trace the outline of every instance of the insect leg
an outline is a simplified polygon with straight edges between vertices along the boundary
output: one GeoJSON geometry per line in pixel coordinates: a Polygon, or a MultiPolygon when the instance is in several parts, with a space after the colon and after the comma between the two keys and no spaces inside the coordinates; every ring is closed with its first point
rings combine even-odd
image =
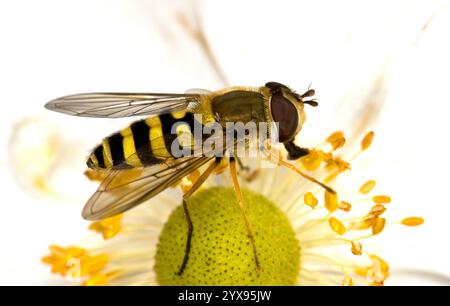
{"type": "Polygon", "coordinates": [[[336,194],[336,191],[330,187],[311,176],[307,174],[302,171],[297,167],[294,165],[283,160],[282,159],[278,154],[273,154],[270,150],[263,148],[263,150],[267,156],[269,161],[276,164],[280,166],[283,166],[294,171],[306,179],[320,186],[330,193],[336,194]]]}
{"type": "Polygon", "coordinates": [[[238,157],[236,157],[237,162],[240,169],[247,172],[250,171],[250,167],[247,166],[243,164],[242,160],[238,157]]]}
{"type": "Polygon", "coordinates": [[[257,251],[251,224],[248,219],[246,208],[244,206],[243,198],[238,179],[236,168],[236,161],[234,157],[230,157],[230,170],[233,183],[236,195],[237,201],[242,213],[247,230],[248,237],[252,245],[253,249],[256,266],[257,270],[260,270],[260,263],[258,258],[257,251]]]}
{"type": "Polygon", "coordinates": [[[193,233],[193,227],[192,220],[189,213],[187,203],[188,198],[203,184],[217,166],[220,164],[221,158],[216,158],[216,160],[212,163],[207,168],[194,183],[190,189],[183,195],[183,206],[184,212],[188,227],[188,233],[185,251],[183,261],[178,272],[178,275],[181,276],[185,269],[189,258],[189,254],[191,249],[191,245],[193,233]]]}

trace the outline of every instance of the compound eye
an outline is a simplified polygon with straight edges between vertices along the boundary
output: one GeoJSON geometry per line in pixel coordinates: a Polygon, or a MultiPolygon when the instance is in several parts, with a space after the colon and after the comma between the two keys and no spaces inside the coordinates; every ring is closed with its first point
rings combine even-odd
{"type": "Polygon", "coordinates": [[[297,130],[298,124],[298,117],[297,108],[287,99],[280,93],[275,93],[277,94],[272,95],[271,102],[271,108],[272,116],[275,122],[278,122],[279,128],[279,142],[285,143],[284,142],[292,140],[295,136],[297,130]]]}

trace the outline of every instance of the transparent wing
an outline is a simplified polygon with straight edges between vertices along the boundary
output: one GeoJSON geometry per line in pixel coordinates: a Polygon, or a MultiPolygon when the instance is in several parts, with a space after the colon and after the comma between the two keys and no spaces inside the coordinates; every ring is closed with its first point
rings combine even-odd
{"type": "Polygon", "coordinates": [[[185,91],[185,94],[192,95],[192,94],[201,95],[208,95],[213,94],[213,92],[206,89],[200,88],[193,88],[185,91]]]}
{"type": "Polygon", "coordinates": [[[82,213],[83,218],[90,220],[98,220],[110,217],[126,211],[153,197],[165,189],[171,186],[196,169],[213,159],[212,157],[185,157],[178,159],[172,159],[160,164],[156,164],[152,166],[122,170],[110,170],[106,177],[98,189],[87,202],[82,213]]]}
{"type": "Polygon", "coordinates": [[[179,110],[188,109],[194,106],[200,102],[201,94],[196,93],[186,94],[156,93],[85,93],[66,96],[48,102],[45,107],[50,110],[76,116],[87,117],[110,118],[116,118],[134,116],[145,116],[166,113],[179,110]]]}

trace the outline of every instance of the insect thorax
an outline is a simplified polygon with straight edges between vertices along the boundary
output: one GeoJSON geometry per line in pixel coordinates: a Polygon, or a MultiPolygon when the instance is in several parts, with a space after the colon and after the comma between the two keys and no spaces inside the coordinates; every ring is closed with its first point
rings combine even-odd
{"type": "Polygon", "coordinates": [[[260,92],[244,90],[238,90],[240,89],[228,92],[224,94],[215,96],[211,101],[211,108],[213,113],[216,117],[216,120],[223,126],[225,126],[227,122],[241,122],[245,124],[249,122],[253,122],[258,123],[267,121],[265,109],[265,98],[260,92]]]}

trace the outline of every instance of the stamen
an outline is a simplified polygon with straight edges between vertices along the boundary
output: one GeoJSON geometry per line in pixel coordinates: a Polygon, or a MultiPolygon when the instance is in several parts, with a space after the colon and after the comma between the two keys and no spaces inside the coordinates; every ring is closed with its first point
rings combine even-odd
{"type": "Polygon", "coordinates": [[[378,217],[379,216],[383,214],[386,210],[386,209],[383,205],[379,204],[378,204],[374,206],[373,206],[371,210],[370,214],[378,217]]]}
{"type": "Polygon", "coordinates": [[[359,190],[359,193],[366,194],[370,193],[374,188],[376,184],[376,181],[374,180],[369,180],[362,185],[359,190]]]}
{"type": "Polygon", "coordinates": [[[324,156],[322,151],[311,149],[308,155],[307,155],[300,159],[302,164],[305,168],[306,170],[310,171],[314,171],[318,169],[323,161],[324,161],[324,156]]]}
{"type": "Polygon", "coordinates": [[[339,148],[343,147],[346,141],[346,140],[342,131],[336,131],[328,137],[326,141],[332,145],[333,151],[337,150],[339,148]]]}
{"type": "Polygon", "coordinates": [[[94,222],[89,226],[89,229],[97,232],[102,234],[102,235],[105,240],[110,239],[116,236],[122,229],[121,221],[122,221],[123,214],[120,214],[109,218],[94,222]]]}
{"type": "Polygon", "coordinates": [[[349,203],[344,201],[341,201],[339,204],[339,209],[340,209],[346,212],[350,212],[350,211],[352,207],[353,206],[349,203]]]}
{"type": "Polygon", "coordinates": [[[411,227],[418,226],[422,225],[424,223],[424,219],[420,217],[410,217],[403,219],[401,222],[401,224],[411,227]]]}
{"type": "Polygon", "coordinates": [[[338,234],[341,235],[345,234],[347,230],[343,223],[334,217],[331,217],[329,220],[329,224],[332,230],[338,234]]]}
{"type": "Polygon", "coordinates": [[[338,201],[338,197],[337,193],[333,193],[326,191],[325,190],[324,198],[325,204],[325,208],[329,210],[328,211],[332,213],[333,212],[337,210],[339,206],[338,201]]]}
{"type": "Polygon", "coordinates": [[[370,131],[363,139],[361,142],[361,150],[363,151],[369,148],[373,141],[374,136],[374,132],[372,131],[370,131]]]}
{"type": "Polygon", "coordinates": [[[331,134],[331,135],[327,137],[326,141],[329,143],[332,143],[337,140],[341,138],[344,138],[344,133],[341,131],[335,131],[335,132],[331,134]]]}
{"type": "Polygon", "coordinates": [[[310,192],[307,192],[304,196],[304,200],[305,204],[311,207],[311,208],[315,208],[317,206],[318,202],[317,198],[310,192]]]}
{"type": "Polygon", "coordinates": [[[377,218],[377,220],[375,224],[373,225],[372,230],[373,235],[377,235],[381,233],[384,229],[386,223],[386,219],[384,218],[377,218]]]}
{"type": "Polygon", "coordinates": [[[373,202],[377,203],[378,204],[387,204],[391,202],[391,198],[389,196],[383,195],[379,195],[372,197],[373,202]]]}
{"type": "Polygon", "coordinates": [[[352,254],[359,256],[362,255],[362,244],[358,242],[353,241],[351,242],[352,248],[351,247],[352,254]]]}

